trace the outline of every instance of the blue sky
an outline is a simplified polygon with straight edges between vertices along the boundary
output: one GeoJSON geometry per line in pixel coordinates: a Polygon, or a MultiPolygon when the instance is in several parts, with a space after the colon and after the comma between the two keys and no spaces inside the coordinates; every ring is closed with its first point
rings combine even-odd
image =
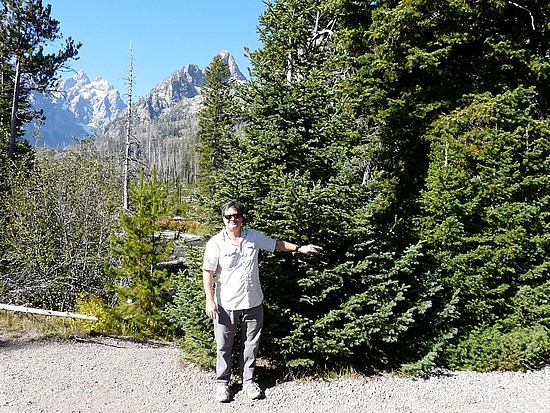
{"type": "MultiPolygon", "coordinates": [[[[158,83],[174,72],[191,63],[196,64],[203,70],[220,50],[228,50],[234,57],[242,72],[248,77],[248,60],[244,55],[245,46],[253,50],[260,47],[257,31],[258,17],[266,9],[261,0],[48,0],[43,0],[43,4],[52,4],[51,16],[60,22],[60,31],[65,38],[69,36],[83,44],[79,52],[79,59],[70,63],[72,69],[85,71],[89,78],[103,77],[116,87],[122,95],[126,95],[129,64],[129,49],[132,44],[134,63],[134,100],[146,94],[158,83]]],[[[69,77],[71,73],[64,73],[61,78],[69,77]]]]}

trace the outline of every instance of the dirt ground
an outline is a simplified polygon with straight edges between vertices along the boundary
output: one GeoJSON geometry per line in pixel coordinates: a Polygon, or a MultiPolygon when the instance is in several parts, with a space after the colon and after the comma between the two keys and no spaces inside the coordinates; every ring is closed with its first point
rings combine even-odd
{"type": "Polygon", "coordinates": [[[449,372],[421,380],[393,376],[345,378],[329,381],[314,380],[277,383],[269,378],[259,376],[259,383],[265,394],[263,400],[249,401],[236,383],[233,388],[235,395],[233,402],[221,404],[213,398],[214,374],[181,362],[179,350],[172,344],[138,342],[114,338],[99,338],[88,340],[38,340],[4,339],[0,338],[0,413],[102,412],[109,413],[139,412],[255,412],[259,413],[350,412],[509,412],[550,413],[550,367],[524,373],[497,373],[449,372]]]}

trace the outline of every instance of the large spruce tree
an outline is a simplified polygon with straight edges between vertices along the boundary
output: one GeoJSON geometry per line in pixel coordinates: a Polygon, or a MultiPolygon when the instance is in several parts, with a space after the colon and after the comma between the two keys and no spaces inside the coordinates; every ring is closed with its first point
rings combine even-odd
{"type": "MultiPolygon", "coordinates": [[[[220,202],[236,198],[246,205],[245,225],[253,226],[271,236],[299,243],[313,242],[323,248],[323,256],[310,258],[285,254],[265,255],[260,265],[267,312],[262,354],[272,361],[297,371],[306,372],[343,365],[364,365],[394,361],[396,353],[388,344],[398,342],[400,335],[414,324],[414,315],[429,305],[420,292],[411,299],[405,297],[412,284],[403,280],[409,278],[416,267],[419,251],[415,248],[393,250],[388,234],[376,233],[371,223],[374,203],[370,185],[376,180],[371,170],[372,163],[364,151],[370,132],[355,119],[343,83],[348,75],[335,39],[338,26],[338,13],[333,13],[320,1],[281,1],[270,5],[260,19],[261,39],[265,46],[252,54],[252,81],[237,92],[241,100],[243,132],[235,135],[216,175],[221,178],[208,184],[213,194],[206,194],[220,202]]],[[[190,344],[205,345],[203,340],[188,340],[186,344],[188,352],[190,344]]],[[[200,323],[184,320],[181,325],[200,327],[200,323]]],[[[197,331],[189,337],[201,337],[197,331]]]]}
{"type": "Polygon", "coordinates": [[[451,366],[484,369],[533,367],[546,358],[550,341],[550,309],[547,298],[550,293],[550,222],[548,218],[550,211],[550,145],[548,139],[550,132],[550,120],[539,113],[535,89],[519,88],[493,96],[489,93],[471,96],[471,103],[444,116],[434,123],[428,135],[433,145],[426,191],[422,198],[424,216],[420,219],[421,233],[434,259],[444,289],[441,297],[454,295],[460,302],[460,317],[456,323],[462,333],[447,357],[451,366]]]}
{"type": "MultiPolygon", "coordinates": [[[[446,323],[440,333],[447,338],[457,333],[456,344],[472,329],[481,331],[469,343],[483,336],[487,349],[492,347],[483,331],[501,323],[496,332],[510,327],[511,308],[531,287],[544,288],[547,278],[548,246],[545,237],[547,207],[543,190],[533,197],[531,183],[542,183],[547,148],[537,136],[544,136],[546,118],[549,106],[549,5],[538,1],[435,2],[423,1],[376,2],[361,5],[353,1],[342,1],[345,12],[345,43],[357,74],[351,78],[350,88],[357,115],[372,126],[374,138],[369,150],[382,176],[379,182],[381,207],[376,215],[378,225],[396,229],[399,238],[394,241],[412,245],[420,240],[426,247],[425,273],[442,288],[422,330],[414,329],[415,337],[436,336],[434,309],[443,314],[449,311],[455,321],[446,323]],[[531,216],[537,223],[506,222],[513,209],[517,218],[531,216]],[[534,235],[528,246],[519,234],[534,235]],[[527,155],[531,166],[523,166],[522,155],[527,155]],[[537,274],[531,282],[524,278],[533,273],[537,274]],[[521,143],[521,135],[533,138],[521,143]],[[495,209],[487,217],[489,204],[495,209]],[[428,186],[423,195],[427,176],[428,186]]],[[[459,346],[453,357],[453,365],[461,365],[460,357],[483,357],[459,346]]],[[[534,307],[529,310],[539,315],[537,323],[549,316],[533,296],[529,301],[534,307]]],[[[526,366],[543,357],[544,349],[530,359],[526,366]]],[[[538,330],[532,343],[542,340],[538,330]]],[[[534,320],[515,324],[524,327],[534,320]]],[[[522,352],[519,345],[514,356],[522,352]]]]}
{"type": "Polygon", "coordinates": [[[231,82],[229,66],[219,54],[214,57],[212,61],[206,69],[205,82],[200,91],[203,98],[203,103],[198,124],[199,156],[199,173],[198,182],[201,198],[201,210],[203,219],[213,227],[219,220],[219,207],[223,200],[226,183],[225,171],[228,167],[227,163],[231,158],[231,154],[235,148],[236,132],[235,85],[231,82]]]}
{"type": "Polygon", "coordinates": [[[341,366],[401,365],[416,368],[431,368],[438,362],[460,367],[460,355],[468,352],[483,357],[473,342],[485,343],[500,339],[500,349],[513,338],[502,336],[506,328],[515,325],[514,338],[533,325],[533,341],[517,341],[515,348],[535,349],[515,366],[530,366],[547,358],[547,293],[548,267],[546,169],[549,56],[548,31],[548,5],[540,2],[464,1],[429,1],[281,0],[270,3],[260,19],[259,32],[263,47],[251,54],[253,80],[238,92],[242,100],[244,133],[236,135],[221,172],[224,184],[211,186],[218,197],[240,199],[248,208],[245,223],[274,237],[299,243],[312,242],[324,247],[322,256],[263,255],[261,269],[267,312],[262,354],[288,367],[304,372],[341,366]]]}

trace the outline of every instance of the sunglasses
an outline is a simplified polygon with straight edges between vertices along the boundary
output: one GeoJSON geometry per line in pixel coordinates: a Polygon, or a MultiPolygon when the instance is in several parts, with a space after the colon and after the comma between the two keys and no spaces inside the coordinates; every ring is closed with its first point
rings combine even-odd
{"type": "Polygon", "coordinates": [[[228,221],[233,218],[234,219],[238,219],[242,217],[242,214],[231,214],[227,215],[224,215],[224,218],[228,220],[228,221]]]}

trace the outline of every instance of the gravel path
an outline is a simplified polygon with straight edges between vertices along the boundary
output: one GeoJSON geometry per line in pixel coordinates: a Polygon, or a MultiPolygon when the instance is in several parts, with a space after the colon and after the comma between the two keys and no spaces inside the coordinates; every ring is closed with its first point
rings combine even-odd
{"type": "Polygon", "coordinates": [[[249,401],[238,387],[234,401],[223,405],[213,399],[213,374],[180,362],[179,352],[173,345],[147,344],[111,338],[100,338],[88,341],[22,340],[4,340],[0,339],[0,413],[64,412],[144,413],[179,412],[253,412],[257,413],[356,412],[431,412],[444,413],[501,412],[550,413],[550,366],[525,373],[494,373],[450,372],[425,379],[400,378],[393,376],[370,378],[343,379],[332,381],[301,381],[278,384],[260,382],[265,392],[265,399],[249,401]]]}

